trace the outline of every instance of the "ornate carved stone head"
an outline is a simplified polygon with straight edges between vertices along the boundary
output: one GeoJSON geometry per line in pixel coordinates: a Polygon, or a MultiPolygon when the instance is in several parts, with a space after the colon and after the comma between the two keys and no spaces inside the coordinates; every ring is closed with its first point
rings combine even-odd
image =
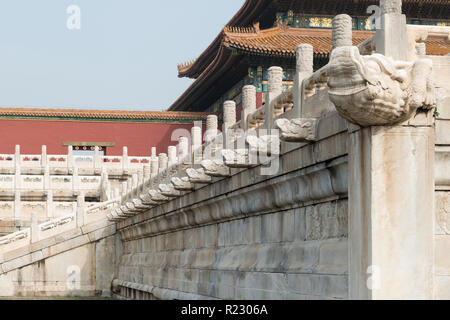
{"type": "Polygon", "coordinates": [[[419,108],[430,109],[435,106],[435,90],[431,76],[432,72],[432,62],[428,59],[420,59],[413,63],[401,61],[397,61],[379,54],[375,54],[368,56],[361,56],[357,47],[346,46],[333,49],[328,67],[328,73],[329,79],[328,83],[330,100],[334,103],[339,113],[350,122],[363,126],[378,125],[392,125],[409,119],[419,108]]]}

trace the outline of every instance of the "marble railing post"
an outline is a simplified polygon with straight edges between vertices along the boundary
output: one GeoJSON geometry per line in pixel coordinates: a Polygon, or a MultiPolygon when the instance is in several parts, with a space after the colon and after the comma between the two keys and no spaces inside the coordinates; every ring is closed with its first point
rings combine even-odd
{"type": "Polygon", "coordinates": [[[168,158],[167,154],[163,153],[161,153],[158,158],[159,173],[161,173],[165,170],[167,169],[168,162],[168,158]]]}
{"type": "Polygon", "coordinates": [[[251,85],[247,85],[243,87],[242,92],[242,107],[241,120],[242,128],[246,133],[249,129],[249,127],[248,116],[257,110],[256,94],[256,90],[255,86],[251,85]]]}
{"type": "Polygon", "coordinates": [[[313,59],[314,57],[313,46],[309,44],[301,44],[297,46],[296,55],[296,72],[294,80],[294,105],[293,118],[302,118],[302,107],[304,96],[303,83],[304,79],[310,77],[313,73],[313,59]]]}
{"type": "Polygon", "coordinates": [[[165,175],[163,175],[163,173],[168,167],[168,157],[166,153],[161,153],[158,158],[158,163],[159,169],[158,173],[160,176],[156,180],[153,186],[154,187],[156,187],[169,176],[165,175]]]}
{"type": "Polygon", "coordinates": [[[101,175],[102,183],[104,183],[108,182],[109,177],[108,172],[105,166],[102,166],[101,169],[101,175]]]}
{"type": "Polygon", "coordinates": [[[109,187],[107,190],[106,188],[105,194],[105,198],[102,202],[111,200],[112,198],[113,200],[113,192],[109,187]]]}
{"type": "Polygon", "coordinates": [[[138,183],[137,181],[138,187],[137,189],[139,193],[142,191],[143,187],[144,179],[144,175],[143,170],[139,170],[137,173],[138,183]]]}
{"type": "Polygon", "coordinates": [[[101,196],[103,201],[109,197],[108,191],[109,192],[108,188],[109,182],[109,176],[107,170],[105,166],[102,166],[101,169],[101,184],[102,194],[101,196]]]}
{"type": "Polygon", "coordinates": [[[31,243],[35,243],[39,241],[39,227],[37,214],[34,212],[32,212],[31,217],[31,228],[30,226],[31,232],[31,243]]]}
{"type": "Polygon", "coordinates": [[[168,149],[168,166],[170,167],[177,164],[178,160],[177,159],[177,148],[174,146],[169,146],[168,149]]]}
{"type": "Polygon", "coordinates": [[[193,126],[191,130],[191,135],[192,139],[191,144],[192,142],[192,149],[191,147],[192,153],[192,160],[194,165],[195,165],[199,164],[202,160],[202,129],[197,126],[193,126]]]}
{"type": "Polygon", "coordinates": [[[353,46],[352,31],[352,19],[349,15],[345,14],[339,14],[333,18],[332,23],[333,28],[332,39],[332,49],[335,49],[339,47],[346,46],[353,46]]]}
{"type": "Polygon", "coordinates": [[[223,118],[224,119],[223,126],[223,145],[224,149],[230,149],[234,150],[234,141],[232,137],[232,134],[229,129],[234,125],[236,124],[236,103],[233,101],[225,101],[223,105],[223,113],[224,111],[223,118]]]}
{"type": "Polygon", "coordinates": [[[44,169],[46,167],[48,162],[47,153],[47,148],[44,144],[42,147],[41,158],[41,165],[44,169]]]}
{"type": "MultiPolygon", "coordinates": [[[[189,153],[189,141],[187,137],[181,137],[179,138],[178,151],[178,159],[179,157],[181,163],[181,161],[185,162],[187,157],[189,153]]],[[[190,160],[189,163],[190,165],[190,160]]]]}
{"type": "Polygon", "coordinates": [[[125,181],[121,183],[121,197],[123,198],[127,195],[128,191],[128,185],[127,181],[125,181]]]}
{"type": "Polygon", "coordinates": [[[377,30],[376,37],[376,52],[397,60],[407,60],[408,56],[408,50],[405,49],[408,45],[407,35],[406,16],[402,14],[402,0],[381,0],[380,3],[381,8],[380,29],[377,30]]]}
{"type": "Polygon", "coordinates": [[[47,164],[44,168],[43,185],[44,191],[47,190],[51,189],[50,180],[50,170],[48,165],[47,164]]]}
{"type": "Polygon", "coordinates": [[[110,200],[115,199],[114,192],[113,188],[112,190],[112,186],[111,182],[108,182],[107,192],[108,196],[108,198],[106,199],[110,200]]]}
{"type": "Polygon", "coordinates": [[[123,174],[128,174],[129,170],[129,162],[128,153],[128,149],[125,145],[125,147],[123,147],[123,154],[122,158],[123,168],[123,174]]]}
{"type": "Polygon", "coordinates": [[[159,160],[156,154],[156,148],[152,148],[151,165],[151,179],[155,178],[158,174],[159,170],[159,160]]]}
{"type": "Polygon", "coordinates": [[[80,188],[80,183],[78,173],[78,167],[74,166],[73,170],[72,181],[73,187],[73,191],[78,191],[80,188]]]}
{"type": "Polygon", "coordinates": [[[22,187],[21,170],[20,164],[15,167],[15,174],[14,179],[15,189],[18,190],[22,187]]]}
{"type": "Polygon", "coordinates": [[[15,148],[15,154],[14,156],[15,164],[16,170],[18,166],[20,168],[21,163],[20,154],[20,145],[16,145],[15,148]]]}
{"type": "Polygon", "coordinates": [[[235,124],[236,124],[236,104],[234,101],[230,100],[229,101],[225,101],[223,107],[223,131],[227,130],[235,124]]]}
{"type": "Polygon", "coordinates": [[[205,146],[204,159],[212,159],[215,157],[218,141],[216,140],[218,135],[218,117],[215,115],[209,115],[207,118],[207,123],[205,137],[205,146]]]}
{"type": "MultiPolygon", "coordinates": [[[[168,167],[171,168],[171,172],[174,172],[178,169],[174,166],[177,166],[178,162],[177,153],[177,147],[175,146],[169,146],[168,149],[168,167]]],[[[170,175],[167,179],[168,183],[170,183],[170,175]]]]}
{"type": "Polygon", "coordinates": [[[73,146],[68,146],[67,163],[68,168],[69,172],[69,174],[73,174],[74,163],[73,154],[73,146]]]}
{"type": "Polygon", "coordinates": [[[18,189],[15,190],[14,201],[14,221],[15,221],[20,218],[21,212],[21,191],[18,189]]]}
{"type": "Polygon", "coordinates": [[[50,189],[46,191],[46,195],[47,197],[46,201],[47,209],[46,207],[47,218],[51,219],[54,217],[53,210],[53,191],[50,189]]]}
{"type": "Polygon", "coordinates": [[[132,177],[129,177],[126,182],[126,194],[128,194],[132,191],[133,187],[132,177]]]}
{"type": "Polygon", "coordinates": [[[144,182],[146,182],[150,179],[151,175],[151,164],[145,164],[143,167],[143,176],[144,182]]]}
{"type": "Polygon", "coordinates": [[[94,153],[94,167],[95,171],[99,173],[102,166],[102,161],[99,150],[99,146],[95,146],[94,153]]]}
{"type": "Polygon", "coordinates": [[[84,224],[85,204],[85,196],[84,192],[80,192],[77,197],[77,207],[76,218],[77,226],[78,228],[83,226],[84,224]]]}
{"type": "Polygon", "coordinates": [[[275,99],[277,97],[282,93],[283,89],[283,68],[274,66],[268,69],[268,92],[266,93],[265,104],[265,121],[264,128],[268,130],[273,129],[274,124],[274,120],[276,116],[275,111],[272,107],[272,103],[275,99]]]}
{"type": "Polygon", "coordinates": [[[137,173],[134,173],[131,180],[133,193],[134,195],[132,196],[136,197],[138,196],[138,192],[139,192],[137,188],[139,184],[139,178],[137,173]]]}
{"type": "Polygon", "coordinates": [[[207,118],[206,129],[205,138],[205,142],[206,144],[214,142],[214,141],[218,134],[218,117],[215,115],[209,115],[207,118]]]}
{"type": "Polygon", "coordinates": [[[114,188],[113,191],[113,198],[116,199],[120,197],[121,197],[121,193],[120,188],[114,188]]]}
{"type": "Polygon", "coordinates": [[[14,182],[15,186],[14,208],[14,220],[18,219],[20,217],[21,211],[21,192],[20,192],[22,185],[21,173],[21,169],[20,165],[16,165],[15,170],[14,182]]]}

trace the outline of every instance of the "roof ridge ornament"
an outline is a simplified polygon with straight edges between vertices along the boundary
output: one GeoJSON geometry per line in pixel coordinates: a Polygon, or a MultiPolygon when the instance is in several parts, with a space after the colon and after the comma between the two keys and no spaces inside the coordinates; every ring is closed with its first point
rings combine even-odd
{"type": "Polygon", "coordinates": [[[256,22],[253,24],[253,28],[255,32],[256,33],[260,33],[261,29],[260,28],[260,22],[256,22]]]}
{"type": "Polygon", "coordinates": [[[260,31],[259,27],[259,23],[256,24],[255,23],[252,27],[248,27],[230,26],[225,26],[223,30],[224,33],[246,34],[250,34],[259,33],[260,31]]]}
{"type": "Polygon", "coordinates": [[[283,30],[287,30],[289,27],[289,21],[287,20],[281,20],[283,21],[276,20],[274,24],[275,29],[276,28],[279,28],[283,30]]]}
{"type": "Polygon", "coordinates": [[[195,58],[188,61],[184,62],[178,64],[178,71],[183,71],[183,70],[188,68],[194,64],[196,62],[197,58],[195,58]]]}

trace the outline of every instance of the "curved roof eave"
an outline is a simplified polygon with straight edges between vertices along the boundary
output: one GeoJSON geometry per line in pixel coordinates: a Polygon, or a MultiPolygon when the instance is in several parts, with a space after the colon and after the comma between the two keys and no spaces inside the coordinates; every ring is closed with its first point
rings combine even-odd
{"type": "Polygon", "coordinates": [[[221,45],[219,45],[219,51],[212,62],[208,66],[201,74],[185,91],[172,105],[167,111],[182,111],[191,104],[197,97],[195,93],[199,88],[215,81],[230,65],[232,65],[236,58],[231,52],[232,51],[221,45]]]}
{"type": "MultiPolygon", "coordinates": [[[[246,26],[253,23],[258,16],[273,0],[246,0],[244,4],[241,8],[225,26],[246,26]]],[[[223,29],[209,46],[191,65],[187,70],[179,73],[178,77],[198,78],[204,70],[204,66],[211,63],[217,55],[220,48],[223,36],[223,29]]]]}

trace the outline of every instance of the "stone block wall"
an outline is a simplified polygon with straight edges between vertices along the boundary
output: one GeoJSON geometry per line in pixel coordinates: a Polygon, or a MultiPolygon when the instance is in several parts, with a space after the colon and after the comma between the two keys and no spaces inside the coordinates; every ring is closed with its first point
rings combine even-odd
{"type": "Polygon", "coordinates": [[[197,185],[195,191],[116,224],[124,247],[116,275],[114,296],[127,299],[348,299],[348,211],[347,188],[347,142],[346,123],[334,113],[319,130],[320,142],[302,145],[283,143],[279,174],[272,176],[259,175],[260,166],[247,169],[233,169],[230,178],[214,178],[213,183],[208,185],[197,185]]]}
{"type": "Polygon", "coordinates": [[[116,229],[114,225],[105,221],[90,224],[13,250],[0,255],[0,297],[66,297],[75,296],[80,297],[111,296],[111,285],[116,264],[121,253],[120,241],[115,233],[116,229]]]}
{"type": "Polygon", "coordinates": [[[347,299],[347,200],[337,200],[314,205],[203,226],[131,241],[125,243],[120,265],[119,278],[127,282],[143,284],[161,289],[210,298],[231,299],[347,299]]]}

